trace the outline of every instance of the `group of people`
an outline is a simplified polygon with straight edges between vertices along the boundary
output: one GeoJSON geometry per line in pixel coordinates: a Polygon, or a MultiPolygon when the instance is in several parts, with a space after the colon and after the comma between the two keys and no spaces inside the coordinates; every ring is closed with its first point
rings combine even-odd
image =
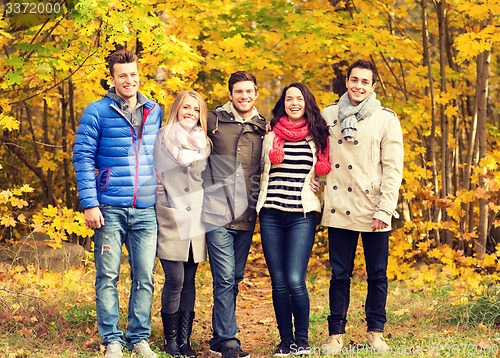
{"type": "Polygon", "coordinates": [[[96,305],[97,323],[107,357],[121,357],[125,345],[138,356],[157,357],[149,346],[154,265],[157,256],[166,275],[161,297],[161,315],[164,332],[164,351],[174,357],[197,357],[189,341],[193,327],[196,294],[195,277],[199,262],[209,259],[213,282],[212,337],[209,342],[211,354],[225,358],[250,357],[241,347],[235,313],[238,284],[242,281],[256,222],[259,216],[262,247],[272,283],[272,298],[280,340],[273,356],[306,355],[312,352],[308,339],[310,303],[306,282],[307,268],[314,241],[318,213],[323,212],[321,224],[328,227],[330,263],[332,272],[329,294],[328,340],[321,348],[325,354],[334,354],[342,352],[350,293],[350,285],[358,237],[362,237],[369,288],[366,300],[367,344],[375,350],[388,350],[383,334],[386,317],[388,243],[392,217],[397,203],[403,165],[402,130],[396,114],[380,104],[374,93],[378,72],[372,63],[360,60],[348,67],[346,79],[347,92],[335,103],[321,112],[311,91],[303,83],[293,83],[285,87],[272,112],[273,117],[268,124],[255,107],[258,90],[256,77],[247,71],[233,72],[228,81],[229,102],[209,112],[201,95],[195,91],[183,91],[176,97],[164,122],[159,105],[139,93],[138,57],[129,51],[121,50],[110,55],[108,62],[112,87],[101,100],[91,103],[84,112],[76,133],[73,158],[80,199],[87,225],[95,231],[94,241],[96,305]],[[123,244],[127,248],[131,280],[127,327],[124,333],[118,326],[120,309],[117,288],[123,244]],[[324,178],[323,205],[317,195],[321,184],[320,177],[324,178]]]}

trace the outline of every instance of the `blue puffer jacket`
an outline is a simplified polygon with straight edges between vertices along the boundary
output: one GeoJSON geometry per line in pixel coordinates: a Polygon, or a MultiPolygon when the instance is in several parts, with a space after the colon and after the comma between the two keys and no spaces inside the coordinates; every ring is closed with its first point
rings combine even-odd
{"type": "Polygon", "coordinates": [[[162,118],[161,110],[158,104],[150,100],[144,105],[144,116],[142,138],[138,136],[133,126],[122,113],[117,103],[107,96],[100,100],[92,103],[86,108],[77,130],[74,143],[73,160],[77,181],[79,198],[83,209],[96,207],[100,204],[106,204],[122,207],[133,207],[144,208],[155,204],[155,194],[157,183],[153,160],[154,146],[162,118]]]}

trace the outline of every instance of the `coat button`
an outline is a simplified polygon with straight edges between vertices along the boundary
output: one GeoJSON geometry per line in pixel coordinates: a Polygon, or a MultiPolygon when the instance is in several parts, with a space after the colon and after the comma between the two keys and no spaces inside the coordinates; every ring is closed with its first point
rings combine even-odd
{"type": "Polygon", "coordinates": [[[346,211],[346,215],[350,215],[350,211],[346,211]]]}
{"type": "Polygon", "coordinates": [[[340,166],[341,165],[337,164],[336,163],[335,168],[339,168],[340,166]]]}
{"type": "Polygon", "coordinates": [[[366,193],[364,194],[369,194],[369,190],[368,189],[364,191],[366,193]]]}
{"type": "Polygon", "coordinates": [[[350,186],[348,189],[349,192],[352,192],[352,188],[350,186]]]}
{"type": "Polygon", "coordinates": [[[348,165],[348,169],[351,170],[352,169],[352,165],[348,165]]]}
{"type": "Polygon", "coordinates": [[[333,187],[334,190],[337,190],[338,188],[337,184],[336,186],[335,184],[333,187]]]}
{"type": "Polygon", "coordinates": [[[187,211],[191,211],[191,207],[189,205],[186,209],[187,211]]]}
{"type": "Polygon", "coordinates": [[[354,140],[354,144],[357,145],[359,144],[359,141],[358,140],[354,140]]]}
{"type": "Polygon", "coordinates": [[[189,188],[187,187],[185,188],[184,189],[185,192],[189,192],[189,188]]]}
{"type": "Polygon", "coordinates": [[[335,213],[335,209],[331,209],[330,211],[332,214],[335,213]]]}
{"type": "Polygon", "coordinates": [[[338,144],[342,144],[342,140],[340,140],[342,139],[338,140],[338,144]]]}

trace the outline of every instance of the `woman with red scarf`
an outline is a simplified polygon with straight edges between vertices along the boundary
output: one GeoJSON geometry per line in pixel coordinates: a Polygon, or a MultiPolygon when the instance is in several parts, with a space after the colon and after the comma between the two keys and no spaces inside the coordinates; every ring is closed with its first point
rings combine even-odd
{"type": "Polygon", "coordinates": [[[320,201],[310,187],[310,183],[317,175],[326,175],[330,170],[327,122],[322,117],[314,96],[304,84],[292,83],[284,89],[272,112],[271,131],[264,139],[263,150],[264,170],[262,176],[261,189],[257,205],[259,216],[263,251],[271,278],[273,303],[281,341],[273,356],[287,356],[291,354],[311,354],[308,338],[310,303],[306,283],[306,272],[313,245],[315,234],[317,212],[321,211],[320,201]]]}

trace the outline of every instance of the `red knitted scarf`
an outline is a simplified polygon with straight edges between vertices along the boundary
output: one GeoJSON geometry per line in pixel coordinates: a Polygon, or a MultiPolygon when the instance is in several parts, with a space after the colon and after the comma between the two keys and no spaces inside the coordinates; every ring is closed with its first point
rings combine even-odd
{"type": "MultiPolygon", "coordinates": [[[[269,157],[272,164],[280,164],[284,159],[284,145],[286,141],[296,142],[302,140],[309,135],[309,130],[305,119],[299,122],[290,122],[286,116],[282,116],[272,129],[275,134],[273,141],[273,146],[269,153],[269,157]]],[[[316,175],[325,175],[330,171],[331,167],[329,160],[329,147],[328,136],[327,139],[327,146],[323,152],[317,151],[317,155],[318,159],[315,166],[316,175]]]]}

